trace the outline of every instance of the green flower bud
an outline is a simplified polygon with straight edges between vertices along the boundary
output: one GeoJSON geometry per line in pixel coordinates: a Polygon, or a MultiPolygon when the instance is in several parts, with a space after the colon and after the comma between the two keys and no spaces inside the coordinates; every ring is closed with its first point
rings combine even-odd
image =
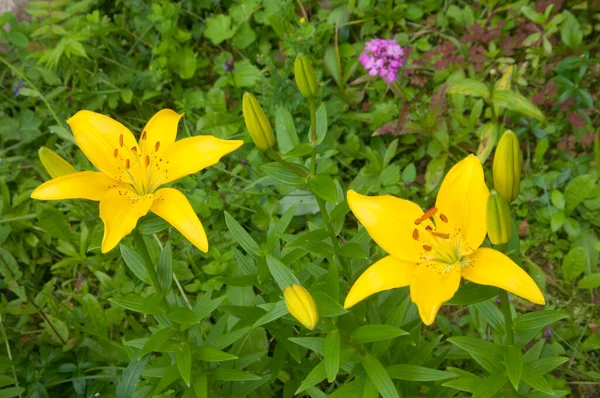
{"type": "Polygon", "coordinates": [[[518,197],[520,189],[521,167],[521,155],[518,138],[511,130],[506,130],[502,136],[496,149],[493,165],[493,177],[495,189],[506,199],[507,203],[510,203],[518,197]]]}
{"type": "Polygon", "coordinates": [[[302,95],[307,98],[314,98],[317,93],[317,82],[315,73],[313,69],[310,61],[307,57],[299,53],[295,61],[294,68],[295,77],[297,85],[302,95]]]}
{"type": "Polygon", "coordinates": [[[297,284],[286,286],[283,292],[284,294],[284,300],[289,312],[295,318],[303,325],[310,330],[313,330],[318,322],[319,316],[316,304],[310,293],[302,286],[297,284]]]}
{"type": "Polygon", "coordinates": [[[243,97],[242,109],[246,126],[251,137],[258,149],[264,152],[275,144],[275,137],[268,119],[256,98],[250,93],[246,92],[243,97]]]}
{"type": "Polygon", "coordinates": [[[42,146],[38,151],[38,155],[44,167],[48,173],[52,178],[55,178],[70,174],[76,173],[77,171],[74,167],[69,164],[66,160],[53,151],[46,147],[42,146]]]}
{"type": "Polygon", "coordinates": [[[496,245],[507,243],[511,238],[512,232],[512,218],[509,207],[503,196],[492,189],[488,197],[486,217],[488,236],[491,242],[496,245]]]}

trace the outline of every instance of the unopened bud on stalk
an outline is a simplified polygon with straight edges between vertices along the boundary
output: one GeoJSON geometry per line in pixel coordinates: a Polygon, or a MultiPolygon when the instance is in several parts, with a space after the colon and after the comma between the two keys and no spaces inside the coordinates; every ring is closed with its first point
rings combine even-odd
{"type": "Polygon", "coordinates": [[[318,322],[319,317],[315,301],[307,290],[303,286],[296,284],[292,285],[289,285],[284,288],[284,298],[287,308],[291,315],[299,321],[303,325],[310,330],[313,330],[318,322]]]}
{"type": "Polygon", "coordinates": [[[268,119],[256,98],[250,93],[246,92],[243,97],[242,109],[246,126],[251,137],[258,149],[264,152],[275,145],[275,137],[268,119]]]}
{"type": "Polygon", "coordinates": [[[493,165],[493,172],[494,188],[505,198],[507,203],[510,203],[518,197],[520,189],[521,167],[521,156],[518,138],[515,133],[510,130],[506,130],[502,136],[496,149],[493,165]]]}
{"type": "Polygon", "coordinates": [[[70,174],[76,173],[78,171],[63,158],[53,151],[46,147],[42,146],[38,151],[38,155],[45,169],[52,178],[55,178],[70,174]]]}
{"type": "Polygon", "coordinates": [[[294,68],[295,77],[297,85],[302,95],[306,98],[314,98],[317,93],[317,82],[315,73],[310,61],[307,57],[302,54],[298,54],[295,61],[294,68]]]}
{"type": "Polygon", "coordinates": [[[498,245],[507,243],[511,239],[512,231],[512,218],[509,207],[504,197],[492,189],[488,197],[486,217],[488,236],[492,244],[498,245]]]}

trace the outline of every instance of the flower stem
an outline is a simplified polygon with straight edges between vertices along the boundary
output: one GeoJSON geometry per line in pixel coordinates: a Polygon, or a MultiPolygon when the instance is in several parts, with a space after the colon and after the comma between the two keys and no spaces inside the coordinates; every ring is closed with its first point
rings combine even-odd
{"type": "Polygon", "coordinates": [[[157,293],[163,296],[163,291],[159,281],[157,273],[155,269],[152,261],[150,257],[148,249],[142,235],[136,230],[134,233],[134,237],[139,250],[140,250],[144,263],[152,281],[152,283],[157,293]]]}
{"type": "Polygon", "coordinates": [[[288,162],[284,159],[276,152],[271,148],[268,148],[265,153],[272,159],[280,163],[298,175],[303,177],[304,178],[311,178],[313,174],[310,174],[288,162]]]}
{"type": "Polygon", "coordinates": [[[510,308],[510,304],[508,294],[505,290],[501,290],[499,294],[501,302],[501,309],[504,316],[507,340],[507,345],[514,345],[514,336],[513,331],[512,316],[510,308]]]}
{"type": "Polygon", "coordinates": [[[313,147],[311,155],[311,159],[310,172],[311,175],[315,175],[316,169],[317,142],[316,121],[316,106],[314,98],[308,98],[311,123],[311,144],[313,147]]]}

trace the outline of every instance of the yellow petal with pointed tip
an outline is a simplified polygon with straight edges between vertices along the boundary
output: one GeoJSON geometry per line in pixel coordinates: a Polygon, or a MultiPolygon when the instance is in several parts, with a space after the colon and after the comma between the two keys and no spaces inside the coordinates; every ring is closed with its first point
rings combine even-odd
{"type": "Polygon", "coordinates": [[[55,178],[70,174],[76,173],[77,171],[74,167],[59,155],[55,152],[44,146],[43,146],[38,150],[38,155],[45,169],[52,178],[55,178]]]}
{"type": "Polygon", "coordinates": [[[419,264],[416,266],[413,279],[410,285],[410,293],[412,301],[417,305],[421,319],[427,325],[431,325],[434,321],[437,314],[442,304],[454,296],[459,286],[461,277],[459,265],[450,266],[446,264],[431,262],[419,264]]]}
{"type": "Polygon", "coordinates": [[[541,291],[533,279],[520,267],[507,256],[501,252],[488,248],[480,248],[467,257],[469,263],[464,266],[461,273],[464,278],[470,281],[478,284],[495,286],[535,303],[541,305],[545,304],[545,299],[541,291]]]}
{"type": "Polygon", "coordinates": [[[185,138],[175,142],[166,149],[161,158],[154,161],[161,172],[154,175],[152,181],[151,186],[156,184],[162,185],[167,183],[197,172],[207,167],[215,164],[225,155],[238,149],[244,142],[240,140],[223,140],[210,135],[185,138]]]}
{"type": "Polygon", "coordinates": [[[388,253],[401,260],[416,263],[422,261],[420,257],[423,250],[423,244],[412,238],[415,227],[414,221],[423,215],[422,209],[413,202],[388,195],[382,196],[365,196],[350,190],[347,194],[348,204],[353,213],[375,241],[380,246],[388,253]]]}
{"type": "Polygon", "coordinates": [[[83,171],[70,174],[50,180],[37,187],[31,194],[31,198],[41,200],[83,199],[93,200],[98,201],[102,199],[107,192],[111,189],[119,187],[123,188],[126,184],[122,184],[99,172],[83,171]]]}
{"type": "Polygon", "coordinates": [[[473,155],[469,156],[452,167],[442,182],[436,201],[437,212],[436,217],[436,226],[438,231],[448,233],[452,236],[458,233],[458,237],[461,241],[461,253],[465,255],[473,252],[482,244],[486,234],[486,210],[489,191],[485,183],[483,168],[478,158],[473,155]],[[445,221],[441,220],[442,214],[446,217],[445,221]]]}
{"type": "Polygon", "coordinates": [[[132,147],[137,146],[137,142],[131,132],[125,126],[109,117],[92,111],[83,110],[78,112],[66,122],[71,126],[76,142],[85,155],[95,167],[104,173],[116,179],[122,177],[125,157],[129,158],[132,164],[136,161],[129,152],[132,147]],[[119,157],[114,157],[115,149],[119,152],[119,157]],[[123,144],[121,147],[121,140],[123,144]]]}
{"type": "Polygon", "coordinates": [[[172,188],[165,188],[158,190],[155,194],[155,199],[150,210],[172,225],[200,250],[205,253],[208,251],[208,240],[204,229],[201,223],[188,200],[180,191],[172,188]]]}
{"type": "Polygon", "coordinates": [[[316,326],[319,320],[319,316],[316,304],[310,293],[302,286],[297,284],[289,285],[284,288],[284,300],[289,312],[295,318],[303,325],[310,330],[313,330],[316,326]]]}
{"type": "Polygon", "coordinates": [[[105,253],[113,249],[119,243],[122,238],[130,233],[135,227],[139,218],[145,215],[151,207],[154,200],[154,194],[148,194],[140,197],[134,192],[127,189],[116,188],[108,191],[100,201],[100,216],[104,223],[104,233],[101,250],[105,253]]]}
{"type": "Polygon", "coordinates": [[[148,122],[144,128],[140,137],[139,144],[142,149],[144,154],[153,154],[160,155],[175,141],[177,134],[178,123],[183,114],[178,114],[174,111],[170,109],[162,109],[154,115],[148,122]]]}
{"type": "Polygon", "coordinates": [[[408,286],[412,280],[415,264],[406,262],[395,258],[391,256],[387,256],[370,266],[359,278],[352,287],[345,300],[344,307],[349,308],[366,298],[376,293],[390,289],[408,286]]]}

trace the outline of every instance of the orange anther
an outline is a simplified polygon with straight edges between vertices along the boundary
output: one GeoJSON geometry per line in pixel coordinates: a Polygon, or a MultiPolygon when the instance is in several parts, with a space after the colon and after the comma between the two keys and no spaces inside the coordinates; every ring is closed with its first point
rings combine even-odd
{"type": "Polygon", "coordinates": [[[119,137],[119,141],[120,147],[123,147],[124,143],[124,137],[122,133],[119,137]]]}
{"type": "Polygon", "coordinates": [[[428,231],[432,231],[433,229],[431,225],[428,225],[424,228],[428,231]]]}
{"type": "Polygon", "coordinates": [[[118,155],[118,149],[114,149],[113,156],[116,158],[118,155]]]}
{"type": "Polygon", "coordinates": [[[125,165],[127,170],[128,169],[130,168],[130,160],[128,159],[126,159],[125,165]]]}
{"type": "Polygon", "coordinates": [[[145,159],[145,163],[147,167],[150,163],[150,159],[148,155],[146,155],[145,159]]]}
{"type": "Polygon", "coordinates": [[[432,235],[445,239],[449,239],[449,233],[445,233],[435,232],[436,231],[432,232],[432,235]]]}
{"type": "Polygon", "coordinates": [[[158,151],[160,147],[160,142],[156,142],[155,147],[155,151],[158,151]]]}
{"type": "Polygon", "coordinates": [[[418,229],[415,228],[412,235],[414,240],[418,240],[419,238],[419,234],[418,229]]]}
{"type": "Polygon", "coordinates": [[[449,222],[448,221],[448,219],[446,215],[442,214],[440,214],[440,218],[442,222],[443,221],[445,223],[449,222]]]}
{"type": "Polygon", "coordinates": [[[146,139],[146,131],[144,130],[141,136],[141,139],[146,139]]]}
{"type": "Polygon", "coordinates": [[[438,209],[434,207],[426,211],[421,217],[422,220],[424,220],[428,219],[436,214],[438,209]]]}
{"type": "Polygon", "coordinates": [[[423,245],[423,249],[429,252],[430,251],[432,250],[432,247],[428,245],[423,245]]]}
{"type": "Polygon", "coordinates": [[[134,152],[136,152],[137,151],[137,147],[135,146],[134,146],[130,149],[134,152]]]}

